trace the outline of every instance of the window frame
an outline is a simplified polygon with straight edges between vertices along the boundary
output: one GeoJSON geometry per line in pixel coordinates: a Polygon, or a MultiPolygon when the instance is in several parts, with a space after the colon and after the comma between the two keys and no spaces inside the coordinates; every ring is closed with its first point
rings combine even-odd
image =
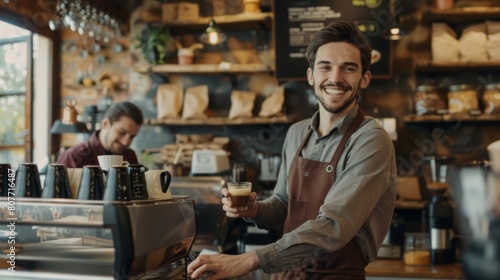
{"type": "MultiPolygon", "coordinates": [[[[49,29],[47,22],[45,24],[33,23],[34,14],[40,10],[29,5],[23,5],[28,2],[23,2],[16,8],[4,7],[0,5],[0,20],[8,23],[31,31],[31,38],[36,34],[42,35],[52,41],[53,48],[52,51],[52,67],[49,69],[51,78],[49,82],[52,92],[49,98],[51,99],[52,109],[48,114],[50,123],[59,118],[60,113],[61,87],[61,80],[60,76],[61,66],[61,51],[60,47],[62,40],[62,33],[59,31],[53,31],[49,29]]],[[[34,130],[33,125],[33,110],[30,110],[26,116],[29,123],[29,127],[31,134],[29,138],[25,139],[25,145],[29,151],[25,154],[30,156],[29,160],[32,160],[33,154],[33,140],[35,136],[32,134],[34,130]]],[[[49,154],[52,155],[59,151],[61,139],[60,135],[50,135],[49,142],[49,154]]],[[[26,104],[32,104],[33,100],[33,56],[29,56],[31,72],[26,74],[29,75],[29,81],[27,85],[30,92],[30,99],[26,101],[26,104]]],[[[33,38],[30,41],[30,49],[33,49],[33,38]]],[[[3,146],[6,148],[13,148],[8,146],[3,146]]],[[[34,3],[36,7],[38,5],[34,3]]]]}
{"type": "MultiPolygon", "coordinates": [[[[26,75],[25,86],[26,90],[23,92],[10,92],[1,94],[0,98],[3,98],[11,96],[25,96],[25,129],[24,144],[7,144],[7,145],[0,143],[0,150],[4,150],[24,148],[25,157],[24,162],[32,162],[33,158],[33,129],[32,124],[33,120],[32,118],[33,110],[32,106],[33,98],[33,92],[32,88],[33,80],[33,32],[28,35],[23,35],[18,37],[6,38],[0,38],[0,47],[5,45],[22,43],[26,43],[27,47],[26,75]]],[[[12,23],[0,19],[2,21],[10,24],[12,23]]]]}

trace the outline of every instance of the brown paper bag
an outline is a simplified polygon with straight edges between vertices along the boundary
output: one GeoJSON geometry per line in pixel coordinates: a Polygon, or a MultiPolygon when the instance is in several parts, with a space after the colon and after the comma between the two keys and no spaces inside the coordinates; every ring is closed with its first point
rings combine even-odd
{"type": "Polygon", "coordinates": [[[231,107],[229,113],[229,119],[234,119],[240,117],[253,117],[252,112],[256,96],[255,92],[233,90],[231,94],[231,107]]]}
{"type": "Polygon", "coordinates": [[[201,85],[199,86],[195,86],[187,88],[185,94],[184,98],[184,102],[182,116],[183,119],[202,119],[206,118],[205,111],[207,110],[208,106],[209,99],[208,94],[208,85],[201,85]]]}
{"type": "Polygon", "coordinates": [[[182,96],[183,92],[182,85],[176,84],[160,84],[157,90],[157,105],[158,113],[157,115],[158,119],[169,118],[179,118],[182,107],[182,96]]]}
{"type": "Polygon", "coordinates": [[[284,88],[283,86],[279,86],[269,95],[266,98],[263,102],[259,114],[259,116],[264,117],[270,117],[274,116],[279,115],[282,113],[282,108],[284,101],[284,88]]]}

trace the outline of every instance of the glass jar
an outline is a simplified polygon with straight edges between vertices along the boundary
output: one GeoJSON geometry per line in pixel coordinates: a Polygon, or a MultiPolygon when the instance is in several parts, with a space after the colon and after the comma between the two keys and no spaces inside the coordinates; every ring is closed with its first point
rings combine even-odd
{"type": "Polygon", "coordinates": [[[456,84],[458,85],[453,85],[449,87],[448,98],[448,109],[450,114],[469,113],[473,110],[479,110],[479,105],[477,93],[473,85],[461,84],[456,84]]]}
{"type": "Polygon", "coordinates": [[[483,97],[484,110],[484,114],[496,114],[500,113],[500,83],[495,83],[497,84],[490,84],[486,85],[486,86],[483,97]]]}
{"type": "Polygon", "coordinates": [[[416,90],[415,99],[415,110],[417,115],[436,114],[438,110],[447,108],[444,100],[440,96],[436,86],[432,85],[424,85],[426,84],[417,86],[416,90]]]}
{"type": "Polygon", "coordinates": [[[429,237],[427,233],[405,233],[404,248],[404,260],[405,264],[410,265],[430,265],[430,250],[429,252],[430,246],[429,237]]]}

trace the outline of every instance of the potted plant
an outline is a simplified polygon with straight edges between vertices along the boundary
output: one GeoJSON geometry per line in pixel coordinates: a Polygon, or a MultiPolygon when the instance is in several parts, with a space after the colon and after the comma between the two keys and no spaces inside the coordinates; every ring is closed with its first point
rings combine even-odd
{"type": "Polygon", "coordinates": [[[168,26],[157,24],[151,23],[139,34],[135,38],[136,43],[135,48],[140,48],[145,59],[151,64],[163,64],[166,62],[167,54],[171,37],[168,26]]]}

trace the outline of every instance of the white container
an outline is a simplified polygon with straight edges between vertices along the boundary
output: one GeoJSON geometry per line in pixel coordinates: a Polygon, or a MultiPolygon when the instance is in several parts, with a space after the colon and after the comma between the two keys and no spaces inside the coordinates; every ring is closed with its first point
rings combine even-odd
{"type": "Polygon", "coordinates": [[[230,169],[229,160],[227,153],[223,150],[211,150],[207,149],[205,150],[194,150],[192,158],[191,171],[192,174],[213,174],[222,172],[226,171],[230,169]]]}
{"type": "Polygon", "coordinates": [[[258,154],[260,174],[259,175],[259,180],[262,181],[272,181],[272,182],[276,181],[278,176],[281,161],[281,157],[278,153],[278,155],[264,154],[258,154]]]}

